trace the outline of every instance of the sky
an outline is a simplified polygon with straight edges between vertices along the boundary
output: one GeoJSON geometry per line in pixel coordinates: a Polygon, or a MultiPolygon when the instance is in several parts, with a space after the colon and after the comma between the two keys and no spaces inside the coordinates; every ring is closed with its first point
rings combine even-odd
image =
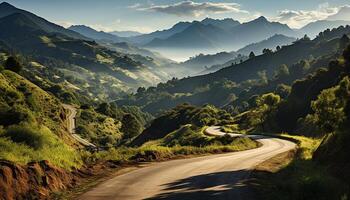
{"type": "Polygon", "coordinates": [[[166,29],[180,21],[186,21],[201,20],[207,17],[218,19],[227,18],[232,18],[241,22],[245,22],[261,16],[265,16],[272,21],[276,21],[287,24],[293,28],[299,28],[310,22],[322,19],[333,18],[337,18],[337,14],[341,9],[350,8],[350,0],[244,0],[61,0],[57,1],[43,0],[7,0],[7,2],[19,8],[27,10],[58,24],[67,27],[71,25],[84,24],[99,30],[108,31],[138,31],[144,33],[166,29]]]}

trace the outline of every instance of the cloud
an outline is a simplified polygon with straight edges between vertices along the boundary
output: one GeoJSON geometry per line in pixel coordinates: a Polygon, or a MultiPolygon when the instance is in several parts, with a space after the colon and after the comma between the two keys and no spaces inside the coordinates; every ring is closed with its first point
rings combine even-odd
{"type": "Polygon", "coordinates": [[[128,6],[128,8],[135,9],[141,8],[143,6],[139,3],[135,3],[135,4],[128,6]]]}
{"type": "Polygon", "coordinates": [[[242,10],[239,4],[235,3],[218,3],[208,2],[198,3],[191,1],[183,1],[178,3],[166,5],[154,5],[147,7],[142,8],[140,7],[137,8],[138,10],[151,11],[164,13],[179,16],[192,16],[197,17],[206,14],[213,13],[217,14],[218,13],[225,13],[229,12],[240,13],[249,13],[248,11],[242,10]]]}
{"type": "Polygon", "coordinates": [[[345,5],[341,7],[340,7],[338,12],[336,14],[332,15],[327,18],[329,20],[345,20],[350,21],[350,5],[345,5]]]}
{"type": "Polygon", "coordinates": [[[339,7],[330,7],[328,3],[322,3],[324,4],[320,4],[316,10],[285,10],[279,11],[277,16],[271,19],[282,23],[285,23],[294,28],[299,28],[309,23],[314,21],[326,19],[326,18],[335,14],[339,11],[339,7]]]}

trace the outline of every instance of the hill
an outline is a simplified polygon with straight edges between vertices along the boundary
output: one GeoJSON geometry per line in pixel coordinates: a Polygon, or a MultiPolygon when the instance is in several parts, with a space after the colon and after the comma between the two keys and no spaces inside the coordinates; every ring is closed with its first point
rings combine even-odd
{"type": "Polygon", "coordinates": [[[247,55],[247,56],[251,53],[249,52],[254,52],[255,55],[258,55],[262,53],[264,49],[274,49],[278,46],[280,47],[285,45],[289,45],[293,43],[292,42],[296,41],[296,38],[286,36],[278,34],[277,34],[262,41],[256,43],[250,44],[236,51],[237,54],[247,55]]]}
{"type": "Polygon", "coordinates": [[[36,26],[45,31],[49,33],[58,33],[63,34],[76,39],[83,39],[87,40],[89,39],[73,31],[65,29],[65,28],[50,22],[46,20],[27,11],[19,9],[6,2],[4,2],[0,4],[0,18],[1,18],[18,13],[25,15],[25,16],[33,22],[36,26]]]}
{"type": "Polygon", "coordinates": [[[311,37],[313,37],[317,36],[319,32],[323,31],[323,30],[336,28],[340,26],[345,26],[350,24],[350,21],[338,20],[334,21],[326,20],[320,20],[318,21],[309,23],[300,29],[298,31],[302,34],[306,34],[311,37]]]}
{"type": "Polygon", "coordinates": [[[108,42],[120,42],[124,40],[122,38],[112,34],[101,31],[97,31],[87,26],[83,25],[72,25],[74,26],[70,26],[68,29],[76,32],[89,38],[96,40],[100,40],[108,42]]]}
{"type": "MultiPolygon", "coordinates": [[[[150,88],[135,95],[136,98],[119,100],[118,104],[134,104],[140,106],[145,110],[152,113],[157,113],[163,110],[166,110],[178,104],[186,102],[196,105],[201,105],[209,103],[219,107],[227,105],[236,99],[246,90],[256,85],[260,84],[261,80],[271,79],[279,73],[285,73],[279,71],[281,66],[285,65],[291,67],[298,64],[301,60],[310,61],[320,59],[323,57],[330,57],[338,52],[339,54],[339,46],[341,39],[335,36],[330,38],[321,36],[313,40],[306,37],[297,41],[290,45],[284,46],[280,49],[275,51],[267,51],[263,54],[239,63],[232,63],[228,66],[214,73],[177,80],[172,80],[165,83],[159,84],[157,88],[150,88]]],[[[331,32],[332,34],[328,33],[327,35],[336,35],[336,33],[346,31],[340,28],[331,32]]],[[[316,68],[322,67],[315,63],[316,68]]]]}
{"type": "Polygon", "coordinates": [[[154,84],[155,82],[165,80],[169,78],[168,74],[161,69],[161,66],[145,57],[138,55],[131,55],[124,53],[113,51],[92,41],[72,38],[64,34],[56,32],[47,32],[30,17],[28,17],[29,14],[17,13],[0,18],[0,26],[2,30],[0,36],[4,48],[8,51],[16,51],[26,56],[32,57],[34,61],[45,67],[38,70],[47,72],[41,74],[46,76],[48,71],[55,71],[50,73],[54,77],[44,77],[53,80],[56,76],[55,82],[60,81],[64,84],[67,80],[78,91],[88,96],[96,96],[97,100],[113,98],[123,92],[135,89],[140,86],[149,86],[154,84]],[[159,70],[153,70],[155,66],[159,70]],[[103,92],[108,95],[101,95],[103,92]],[[81,90],[81,88],[86,88],[86,90],[81,90]]]}
{"type": "Polygon", "coordinates": [[[222,52],[220,52],[216,54],[211,54],[203,55],[205,54],[200,54],[196,56],[192,57],[188,60],[182,63],[179,63],[182,65],[193,68],[199,68],[204,69],[209,67],[213,65],[225,63],[226,62],[237,56],[236,53],[222,52]]]}

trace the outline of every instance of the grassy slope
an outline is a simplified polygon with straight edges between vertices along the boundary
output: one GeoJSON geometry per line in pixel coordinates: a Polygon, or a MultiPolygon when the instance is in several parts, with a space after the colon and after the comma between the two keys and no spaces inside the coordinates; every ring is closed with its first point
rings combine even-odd
{"type": "Polygon", "coordinates": [[[57,166],[63,167],[68,169],[74,166],[80,166],[80,159],[75,150],[68,146],[64,141],[70,141],[68,134],[65,130],[64,118],[65,113],[59,101],[54,97],[47,93],[18,74],[5,70],[0,73],[0,110],[1,114],[0,119],[0,158],[23,164],[33,161],[48,160],[57,166]]]}
{"type": "MultiPolygon", "coordinates": [[[[321,142],[321,139],[310,138],[301,136],[292,136],[285,134],[280,135],[298,142],[298,150],[294,160],[283,162],[279,161],[282,165],[277,171],[272,171],[261,168],[265,171],[257,171],[255,176],[258,180],[254,183],[259,195],[262,199],[279,199],[283,200],[306,199],[347,199],[346,194],[346,190],[348,189],[341,181],[330,174],[326,167],[312,160],[313,152],[317,149],[321,142]]],[[[281,159],[286,159],[286,157],[281,156],[281,159]]],[[[293,159],[290,156],[288,159],[293,159]]],[[[270,162],[274,162],[272,159],[270,162]]]]}

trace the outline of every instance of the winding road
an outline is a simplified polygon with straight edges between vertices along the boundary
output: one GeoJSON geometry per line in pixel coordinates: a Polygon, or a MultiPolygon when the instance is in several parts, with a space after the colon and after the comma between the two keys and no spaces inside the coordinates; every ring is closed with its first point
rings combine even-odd
{"type": "Polygon", "coordinates": [[[62,104],[63,107],[67,110],[68,110],[67,118],[66,119],[67,123],[67,127],[68,131],[72,136],[75,140],[76,140],[81,144],[85,146],[96,148],[96,146],[88,141],[82,138],[77,134],[75,134],[75,129],[76,125],[75,122],[75,118],[77,113],[77,109],[74,106],[66,104],[62,104]]]}
{"type": "MultiPolygon", "coordinates": [[[[278,154],[294,149],[296,145],[290,141],[262,136],[249,136],[262,143],[261,147],[245,151],[178,160],[147,164],[143,167],[115,177],[99,185],[78,198],[82,200],[139,200],[143,199],[156,200],[195,200],[216,199],[220,200],[231,199],[249,199],[249,188],[244,184],[250,174],[251,169],[260,163],[278,154]]],[[[227,134],[220,131],[219,127],[210,127],[206,130],[206,134],[218,136],[227,134]]]]}

